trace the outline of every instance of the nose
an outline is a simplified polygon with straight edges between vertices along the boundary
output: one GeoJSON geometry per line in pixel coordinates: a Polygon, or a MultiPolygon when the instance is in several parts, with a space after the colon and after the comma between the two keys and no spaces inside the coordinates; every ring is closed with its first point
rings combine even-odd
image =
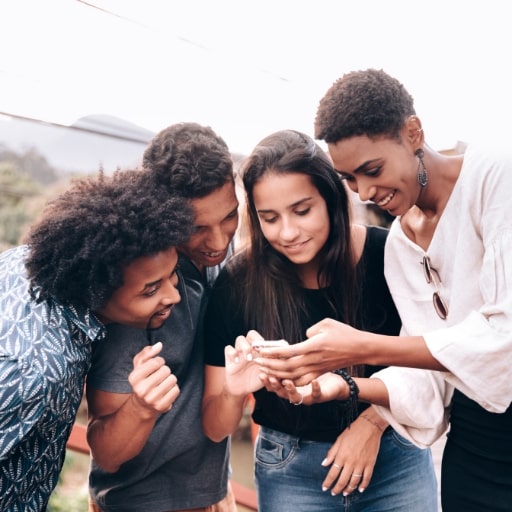
{"type": "Polygon", "coordinates": [[[162,293],[162,298],[161,302],[165,305],[178,304],[181,300],[181,296],[178,290],[177,285],[178,283],[177,278],[173,281],[172,279],[167,280],[163,286],[162,293]]]}
{"type": "Polygon", "coordinates": [[[297,238],[299,234],[299,230],[294,223],[287,219],[283,219],[281,223],[280,238],[285,241],[292,241],[297,238]]]}
{"type": "Polygon", "coordinates": [[[359,195],[362,202],[368,201],[372,201],[375,196],[376,192],[376,187],[373,185],[368,183],[361,180],[356,186],[356,191],[359,195]]]}
{"type": "Polygon", "coordinates": [[[217,252],[224,251],[228,246],[230,242],[231,238],[231,234],[226,231],[222,226],[217,226],[212,228],[209,234],[207,242],[208,249],[213,252],[217,252]]]}

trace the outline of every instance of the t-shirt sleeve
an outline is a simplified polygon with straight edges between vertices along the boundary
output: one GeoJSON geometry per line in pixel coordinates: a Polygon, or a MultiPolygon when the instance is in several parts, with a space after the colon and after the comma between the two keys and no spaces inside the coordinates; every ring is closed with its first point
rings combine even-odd
{"type": "Polygon", "coordinates": [[[224,349],[226,345],[234,345],[237,335],[246,335],[246,330],[242,320],[241,304],[235,298],[235,294],[237,283],[225,267],[220,273],[210,293],[204,319],[204,339],[205,362],[207,365],[218,366],[225,366],[224,349]]]}
{"type": "Polygon", "coordinates": [[[103,391],[115,393],[132,393],[128,377],[133,368],[133,358],[142,348],[148,344],[145,331],[128,327],[120,324],[109,324],[107,328],[107,333],[104,339],[93,344],[92,359],[92,365],[87,377],[87,386],[103,391]]]}

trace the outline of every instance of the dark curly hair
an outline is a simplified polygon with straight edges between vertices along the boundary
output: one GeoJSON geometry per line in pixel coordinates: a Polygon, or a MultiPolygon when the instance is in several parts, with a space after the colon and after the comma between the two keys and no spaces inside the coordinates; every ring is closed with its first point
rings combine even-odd
{"type": "Polygon", "coordinates": [[[364,135],[371,138],[383,135],[388,138],[398,139],[400,131],[408,116],[415,114],[413,99],[401,83],[381,70],[368,69],[361,71],[355,71],[345,74],[334,83],[320,101],[316,114],[314,131],[316,139],[323,140],[328,143],[334,143],[350,137],[364,135]]]}
{"type": "Polygon", "coordinates": [[[171,193],[176,193],[189,199],[200,198],[205,196],[229,182],[234,182],[233,161],[227,143],[209,127],[190,122],[173,124],[159,132],[148,145],[143,156],[143,167],[153,172],[158,182],[168,188],[171,193]]]}
{"type": "Polygon", "coordinates": [[[26,238],[29,254],[26,260],[26,267],[31,286],[31,295],[38,301],[55,299],[63,304],[86,307],[95,310],[102,307],[123,283],[122,276],[123,267],[141,257],[151,255],[184,243],[190,235],[193,216],[190,208],[184,199],[171,196],[155,185],[150,172],[139,170],[116,171],[111,177],[101,173],[95,177],[84,178],[74,182],[69,189],[47,205],[39,221],[32,226],[26,238]]]}

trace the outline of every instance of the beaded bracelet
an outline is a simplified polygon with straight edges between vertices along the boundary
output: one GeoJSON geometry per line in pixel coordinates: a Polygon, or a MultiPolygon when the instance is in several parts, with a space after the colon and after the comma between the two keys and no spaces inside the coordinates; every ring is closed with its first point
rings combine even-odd
{"type": "Polygon", "coordinates": [[[339,369],[332,372],[338,375],[348,384],[349,388],[349,396],[347,400],[340,402],[344,402],[344,406],[347,410],[346,415],[347,423],[347,427],[354,421],[358,414],[358,401],[359,389],[356,383],[353,379],[348,373],[345,369],[339,369]]]}

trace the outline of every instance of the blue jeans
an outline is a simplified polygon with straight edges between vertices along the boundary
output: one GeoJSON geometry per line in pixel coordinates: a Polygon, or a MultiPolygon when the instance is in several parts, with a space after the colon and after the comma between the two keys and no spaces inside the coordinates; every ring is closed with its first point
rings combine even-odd
{"type": "Polygon", "coordinates": [[[329,468],[320,465],[332,443],[307,441],[261,426],[255,448],[255,477],[260,512],[437,512],[437,483],[430,449],[420,449],[390,429],[386,430],[382,437],[380,448],[372,479],[367,489],[362,494],[357,491],[346,497],[341,494],[332,497],[330,490],[323,492],[321,486],[329,468]]]}

